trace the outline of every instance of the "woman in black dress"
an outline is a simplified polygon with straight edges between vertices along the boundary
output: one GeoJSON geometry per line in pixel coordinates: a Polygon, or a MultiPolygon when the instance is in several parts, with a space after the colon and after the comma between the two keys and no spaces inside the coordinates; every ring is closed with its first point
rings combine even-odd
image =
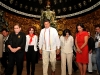
{"type": "Polygon", "coordinates": [[[25,46],[26,40],[26,36],[22,31],[21,33],[21,28],[19,24],[15,24],[14,27],[14,32],[13,32],[9,35],[8,42],[9,54],[8,61],[9,59],[8,66],[8,67],[5,75],[12,75],[13,73],[15,63],[16,63],[17,73],[16,75],[22,75],[23,64],[24,58],[25,46]]]}

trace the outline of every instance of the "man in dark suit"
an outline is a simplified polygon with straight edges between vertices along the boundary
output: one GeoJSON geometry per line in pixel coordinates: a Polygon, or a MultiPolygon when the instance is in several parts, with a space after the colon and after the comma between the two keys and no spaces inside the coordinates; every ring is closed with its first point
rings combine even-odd
{"type": "Polygon", "coordinates": [[[3,55],[1,59],[1,63],[4,69],[4,74],[7,68],[8,56],[8,50],[7,43],[9,31],[5,28],[2,29],[3,41],[3,55]]]}

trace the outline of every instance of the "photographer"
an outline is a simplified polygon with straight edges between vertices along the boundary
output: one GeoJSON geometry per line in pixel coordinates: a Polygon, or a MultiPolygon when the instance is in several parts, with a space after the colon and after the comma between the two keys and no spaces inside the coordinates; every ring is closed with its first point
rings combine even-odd
{"type": "Polygon", "coordinates": [[[96,55],[96,59],[98,71],[99,75],[100,75],[100,24],[99,24],[95,26],[95,32],[96,30],[95,39],[95,45],[96,55]]]}

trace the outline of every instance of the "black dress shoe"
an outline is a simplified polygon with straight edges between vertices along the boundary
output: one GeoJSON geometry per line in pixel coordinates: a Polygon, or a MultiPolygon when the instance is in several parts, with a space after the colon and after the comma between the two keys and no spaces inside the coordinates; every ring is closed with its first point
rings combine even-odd
{"type": "Polygon", "coordinates": [[[92,74],[92,72],[87,72],[90,74],[92,74]]]}
{"type": "Polygon", "coordinates": [[[74,73],[75,72],[79,69],[74,69],[74,73]]]}

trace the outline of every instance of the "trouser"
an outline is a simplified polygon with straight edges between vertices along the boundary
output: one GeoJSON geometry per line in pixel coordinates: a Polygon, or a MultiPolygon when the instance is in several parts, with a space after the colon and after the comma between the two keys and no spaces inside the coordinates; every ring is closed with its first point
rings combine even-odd
{"type": "Polygon", "coordinates": [[[1,68],[2,64],[1,66],[1,56],[0,59],[0,75],[1,75],[1,70],[2,72],[1,68]]]}
{"type": "Polygon", "coordinates": [[[66,58],[67,60],[68,72],[68,74],[72,74],[72,61],[73,53],[69,53],[67,54],[62,52],[61,55],[61,75],[66,75],[66,58]]]}
{"type": "MultiPolygon", "coordinates": [[[[76,64],[76,61],[73,60],[72,63],[72,67],[75,73],[78,69],[78,68],[76,64]]],[[[68,72],[67,63],[66,64],[66,72],[68,72]]]]}
{"type": "Polygon", "coordinates": [[[100,75],[100,48],[96,48],[96,59],[98,72],[100,75]]]}
{"type": "Polygon", "coordinates": [[[27,74],[30,74],[30,65],[31,67],[31,75],[34,75],[35,70],[35,66],[36,56],[36,52],[34,50],[34,46],[29,46],[28,48],[28,52],[26,52],[26,64],[27,74]]]}
{"type": "Polygon", "coordinates": [[[1,63],[2,65],[5,69],[4,73],[5,72],[6,72],[8,60],[8,52],[3,52],[3,55],[1,59],[1,63]]]}
{"type": "Polygon", "coordinates": [[[93,70],[97,70],[97,66],[96,59],[96,53],[93,53],[92,56],[92,60],[93,66],[93,70]]]}
{"type": "Polygon", "coordinates": [[[23,64],[24,56],[24,51],[19,51],[21,52],[17,52],[15,53],[9,52],[9,54],[8,61],[9,59],[7,70],[5,75],[12,75],[13,73],[15,63],[16,63],[17,73],[17,75],[22,75],[23,64]]]}
{"type": "Polygon", "coordinates": [[[37,52],[36,50],[36,58],[35,63],[37,64],[38,63],[40,54],[39,53],[39,48],[37,52]]]}
{"type": "Polygon", "coordinates": [[[92,70],[92,53],[90,54],[89,52],[89,59],[88,68],[88,72],[92,72],[93,68],[92,70]]]}
{"type": "Polygon", "coordinates": [[[56,68],[55,69],[56,63],[56,50],[54,51],[44,51],[42,52],[43,64],[43,75],[48,75],[48,69],[49,61],[50,61],[52,68],[53,73],[54,72],[56,68]]]}

